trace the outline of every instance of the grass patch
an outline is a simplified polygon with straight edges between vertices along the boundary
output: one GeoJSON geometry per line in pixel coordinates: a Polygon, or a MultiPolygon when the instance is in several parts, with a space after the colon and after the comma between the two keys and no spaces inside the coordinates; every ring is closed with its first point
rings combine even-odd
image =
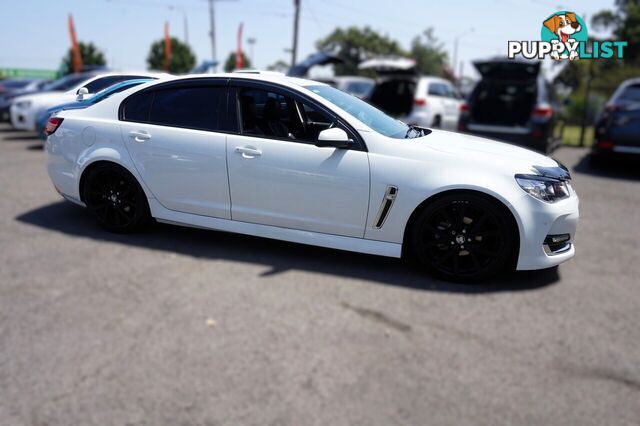
{"type": "MultiPolygon", "coordinates": [[[[580,126],[570,125],[565,125],[562,136],[563,145],[568,146],[579,146],[581,129],[580,126]]],[[[589,147],[592,145],[594,137],[594,126],[589,126],[585,129],[584,146],[589,147]]]]}

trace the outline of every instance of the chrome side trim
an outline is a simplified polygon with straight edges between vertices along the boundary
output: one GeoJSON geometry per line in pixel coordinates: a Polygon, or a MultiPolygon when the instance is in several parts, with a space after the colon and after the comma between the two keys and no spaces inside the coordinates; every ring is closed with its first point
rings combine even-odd
{"type": "Polygon", "coordinates": [[[374,222],[373,229],[380,229],[384,224],[386,218],[387,218],[390,211],[397,196],[398,188],[395,186],[388,185],[385,194],[374,222]]]}

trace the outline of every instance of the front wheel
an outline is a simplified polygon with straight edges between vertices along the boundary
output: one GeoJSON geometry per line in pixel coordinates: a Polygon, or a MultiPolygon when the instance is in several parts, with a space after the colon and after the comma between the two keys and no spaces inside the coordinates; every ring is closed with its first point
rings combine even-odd
{"type": "Polygon", "coordinates": [[[501,272],[507,265],[513,253],[515,238],[511,219],[504,210],[493,201],[482,196],[462,193],[445,196],[428,205],[418,216],[410,233],[411,248],[414,255],[424,266],[441,278],[454,281],[471,281],[487,278],[501,272]]]}
{"type": "Polygon", "coordinates": [[[111,232],[122,233],[129,233],[137,230],[147,223],[150,218],[149,210],[145,194],[135,178],[126,170],[116,165],[101,164],[88,171],[83,190],[83,198],[88,208],[94,215],[100,225],[111,232]]]}

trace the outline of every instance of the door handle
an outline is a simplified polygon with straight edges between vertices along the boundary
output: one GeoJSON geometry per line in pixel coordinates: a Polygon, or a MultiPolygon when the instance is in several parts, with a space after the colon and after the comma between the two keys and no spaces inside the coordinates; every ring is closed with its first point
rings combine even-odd
{"type": "Polygon", "coordinates": [[[133,138],[136,142],[143,142],[147,140],[151,139],[151,134],[145,131],[131,131],[130,133],[129,131],[129,136],[133,138]]]}
{"type": "Polygon", "coordinates": [[[253,158],[262,154],[262,151],[254,147],[246,146],[242,147],[237,147],[235,148],[235,152],[240,153],[242,154],[243,158],[253,158]]]}

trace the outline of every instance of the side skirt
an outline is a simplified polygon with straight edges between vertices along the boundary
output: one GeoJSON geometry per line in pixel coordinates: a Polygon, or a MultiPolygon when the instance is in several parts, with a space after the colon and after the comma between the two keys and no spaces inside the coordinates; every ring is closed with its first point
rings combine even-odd
{"type": "Polygon", "coordinates": [[[159,222],[192,227],[230,232],[298,243],[342,250],[397,258],[401,257],[401,244],[334,235],[272,226],[249,223],[173,211],[165,208],[154,199],[148,199],[149,204],[152,215],[159,222]]]}

